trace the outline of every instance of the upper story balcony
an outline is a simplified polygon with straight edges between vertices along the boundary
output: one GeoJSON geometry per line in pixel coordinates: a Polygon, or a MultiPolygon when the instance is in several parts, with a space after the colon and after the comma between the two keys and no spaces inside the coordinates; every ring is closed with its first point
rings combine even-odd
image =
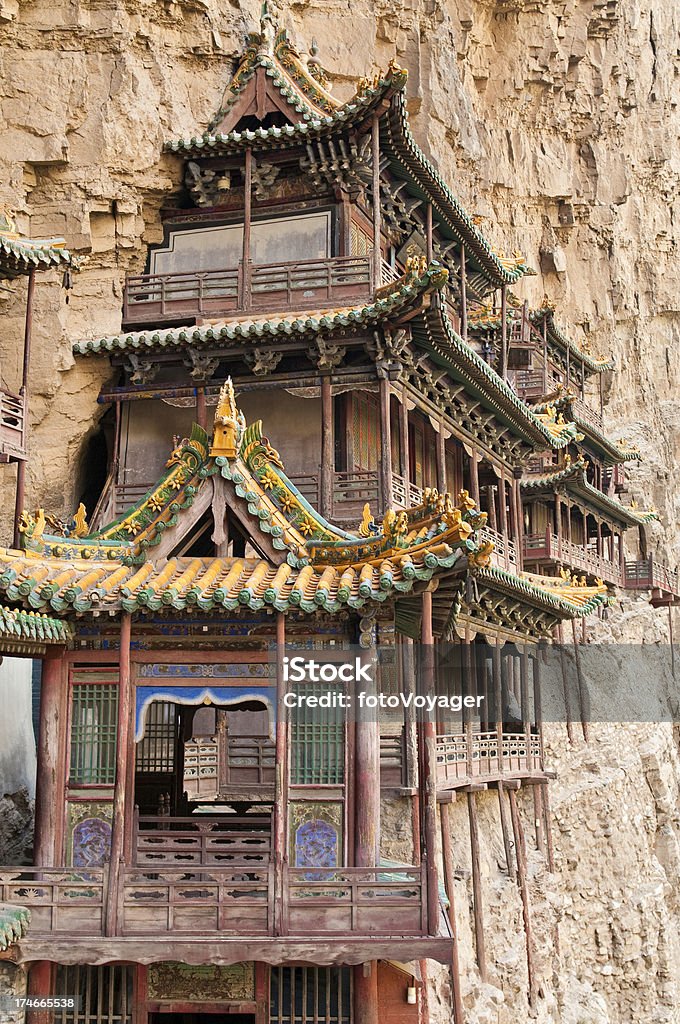
{"type": "Polygon", "coordinates": [[[561,565],[603,579],[606,583],[620,586],[624,585],[621,563],[580,544],[573,543],[547,529],[545,534],[531,534],[524,537],[524,562],[531,565],[535,563],[561,565]]]}
{"type": "Polygon", "coordinates": [[[650,555],[647,559],[636,561],[625,561],[625,589],[640,590],[648,590],[652,592],[651,604],[656,605],[674,605],[680,603],[680,570],[672,570],[650,555]]]}
{"type": "Polygon", "coordinates": [[[0,463],[7,463],[26,459],[26,399],[25,395],[17,395],[5,390],[0,390],[0,463]]]}
{"type": "Polygon", "coordinates": [[[233,314],[275,311],[291,311],[348,305],[358,300],[368,300],[377,288],[395,279],[395,271],[384,262],[380,278],[376,283],[372,257],[367,256],[339,256],[322,259],[266,264],[239,261],[239,266],[229,268],[128,276],[124,285],[123,329],[145,324],[176,323],[182,321],[233,314]]]}

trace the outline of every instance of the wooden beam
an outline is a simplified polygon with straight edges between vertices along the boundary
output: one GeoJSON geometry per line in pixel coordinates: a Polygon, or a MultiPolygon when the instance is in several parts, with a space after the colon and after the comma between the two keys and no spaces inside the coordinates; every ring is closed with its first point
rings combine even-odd
{"type": "Polygon", "coordinates": [[[320,484],[320,509],[323,516],[328,519],[332,518],[333,512],[333,476],[335,467],[333,405],[331,385],[332,380],[330,374],[322,374],[321,379],[321,451],[320,484]]]}
{"type": "MultiPolygon", "coordinates": [[[[437,935],[439,923],[439,901],[436,856],[437,804],[436,726],[432,715],[424,713],[420,726],[420,748],[422,760],[422,777],[420,781],[427,883],[427,918],[429,935],[437,935]]],[[[434,640],[432,616],[432,593],[426,590],[422,595],[421,648],[421,672],[420,687],[422,695],[426,696],[435,694],[434,675],[434,640]]]]}
{"type": "Polygon", "coordinates": [[[118,890],[121,864],[123,859],[126,824],[131,827],[132,813],[126,823],[126,787],[129,731],[131,726],[132,694],[130,667],[131,614],[124,611],[121,615],[120,634],[118,707],[116,749],[116,767],[112,814],[111,845],[109,867],[109,881],[105,914],[105,931],[107,936],[115,936],[117,929],[118,890]]]}
{"type": "Polygon", "coordinates": [[[449,804],[440,805],[441,825],[442,853],[444,872],[444,884],[449,905],[448,910],[448,915],[452,938],[452,960],[451,964],[453,1024],[464,1024],[464,1014],[461,988],[459,958],[459,945],[455,912],[455,875],[451,837],[452,828],[449,804]]]}
{"type": "Polygon", "coordinates": [[[543,783],[543,797],[542,804],[544,816],[544,823],[546,844],[547,864],[549,872],[554,873],[555,869],[554,848],[552,834],[552,823],[549,793],[549,783],[543,783]]]}
{"type": "Polygon", "coordinates": [[[473,893],[473,911],[475,931],[475,940],[477,964],[483,981],[485,981],[487,975],[485,945],[483,922],[483,907],[482,886],[479,855],[479,840],[476,798],[476,792],[468,792],[467,796],[471,854],[473,893]]]}
{"type": "Polygon", "coordinates": [[[510,807],[515,841],[515,848],[517,859],[517,878],[521,896],[524,928],[525,934],[528,981],[528,995],[530,1008],[536,1006],[536,990],[533,953],[533,945],[527,877],[526,848],[525,839],[514,790],[509,790],[510,807]]]}

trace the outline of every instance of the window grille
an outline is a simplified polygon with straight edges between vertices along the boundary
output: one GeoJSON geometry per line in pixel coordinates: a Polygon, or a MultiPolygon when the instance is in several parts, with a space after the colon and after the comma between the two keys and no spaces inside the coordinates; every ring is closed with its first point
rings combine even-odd
{"type": "MultiPolygon", "coordinates": [[[[297,785],[344,784],[344,729],[343,712],[341,708],[309,707],[306,703],[292,711],[291,724],[291,784],[297,785]]],[[[320,695],[332,692],[342,693],[340,689],[334,691],[325,683],[304,684],[304,695],[320,695]]]]}
{"type": "Polygon", "coordinates": [[[132,1024],[133,994],[133,967],[113,965],[99,967],[75,965],[57,967],[55,996],[80,996],[79,1008],[58,1009],[51,1012],[54,1024],[132,1024]]]}
{"type": "Polygon", "coordinates": [[[118,699],[118,685],[105,681],[111,678],[111,669],[105,674],[84,670],[74,670],[71,715],[71,745],[70,782],[82,784],[114,784],[115,772],[118,699]],[[103,680],[93,682],[95,678],[103,680]]]}
{"type": "Polygon", "coordinates": [[[152,702],[146,710],[145,728],[143,738],[137,745],[136,770],[141,773],[170,773],[174,772],[176,727],[177,718],[175,705],[167,702],[152,702]]]}
{"type": "Polygon", "coordinates": [[[351,978],[350,969],[346,967],[283,967],[271,968],[270,997],[270,1024],[349,1024],[351,1003],[351,978]]]}

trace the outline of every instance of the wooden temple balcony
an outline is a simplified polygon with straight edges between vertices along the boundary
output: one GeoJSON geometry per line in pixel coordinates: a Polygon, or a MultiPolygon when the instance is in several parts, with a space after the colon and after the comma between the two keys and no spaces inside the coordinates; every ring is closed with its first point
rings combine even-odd
{"type": "Polygon", "coordinates": [[[26,396],[13,394],[5,390],[0,390],[0,463],[8,463],[12,461],[22,461],[26,459],[26,396]]]}
{"type": "Polygon", "coordinates": [[[624,586],[624,580],[621,564],[558,536],[548,529],[545,534],[526,535],[524,539],[524,564],[558,565],[586,573],[616,586],[624,586]]]}
{"type": "Polygon", "coordinates": [[[482,783],[513,779],[545,777],[541,735],[534,733],[500,733],[495,731],[475,731],[437,736],[437,786],[441,791],[482,783]]]}
{"type": "Polygon", "coordinates": [[[671,569],[661,563],[651,555],[647,559],[638,561],[626,561],[625,566],[625,589],[651,591],[652,595],[651,600],[652,605],[671,605],[680,603],[680,571],[671,569]]]}
{"type": "Polygon", "coordinates": [[[156,865],[120,866],[116,881],[107,868],[39,868],[21,867],[0,869],[0,902],[29,908],[31,915],[30,936],[38,940],[65,938],[137,937],[161,941],[174,935],[217,939],[274,937],[274,917],[280,917],[279,935],[301,940],[308,937],[419,937],[427,935],[425,866],[283,868],[280,900],[275,897],[275,870],[272,862],[259,864],[156,865]],[[116,910],[114,927],[106,926],[112,903],[116,910]]]}
{"type": "Polygon", "coordinates": [[[124,288],[122,325],[124,330],[137,325],[167,323],[232,314],[308,309],[347,305],[355,301],[368,299],[378,287],[394,278],[393,270],[385,264],[380,281],[375,282],[371,255],[363,256],[338,256],[324,259],[257,265],[241,261],[238,267],[174,273],[127,276],[124,288]]]}

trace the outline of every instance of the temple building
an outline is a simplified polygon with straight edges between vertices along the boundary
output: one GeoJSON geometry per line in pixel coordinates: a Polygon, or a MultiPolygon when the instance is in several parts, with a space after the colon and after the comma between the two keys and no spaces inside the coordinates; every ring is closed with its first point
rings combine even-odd
{"type": "MultiPolygon", "coordinates": [[[[68,521],[20,506],[14,547],[0,549],[1,650],[42,660],[34,864],[0,868],[0,903],[30,911],[4,955],[26,966],[31,997],[78,995],[81,1008],[32,1012],[38,1024],[197,1024],[217,1013],[226,1024],[427,1024],[429,961],[451,971],[451,1014],[463,1024],[449,811],[456,797],[468,803],[476,957],[483,975],[485,964],[476,796],[482,788],[498,790],[508,871],[518,882],[524,907],[530,1002],[537,1004],[519,788],[530,788],[538,842],[551,871],[549,780],[541,726],[540,647],[605,608],[617,588],[646,586],[664,604],[679,597],[676,573],[647,581],[648,551],[627,562],[623,534],[657,515],[622,502],[623,465],[639,453],[606,435],[601,416],[585,400],[589,381],[614,368],[575,346],[556,326],[550,305],[532,312],[513,295],[530,269],[522,256],[497,253],[412,138],[405,103],[406,72],[393,63],[343,103],[334,98],[316,53],[301,54],[264,7],[260,30],[251,35],[209,129],[166,146],[184,169],[184,187],[162,213],[163,242],[148,251],[147,267],[126,279],[120,333],[73,341],[75,358],[101,361],[108,465],[90,467],[100,482],[68,521]],[[354,649],[379,659],[371,695],[470,696],[461,714],[416,715],[408,701],[381,717],[286,705],[285,652],[323,657],[354,649]],[[380,834],[386,810],[404,822],[405,842],[380,834]]],[[[305,681],[296,692],[318,697],[329,686],[305,681]]],[[[336,694],[358,696],[353,683],[336,683],[336,694]]]]}

